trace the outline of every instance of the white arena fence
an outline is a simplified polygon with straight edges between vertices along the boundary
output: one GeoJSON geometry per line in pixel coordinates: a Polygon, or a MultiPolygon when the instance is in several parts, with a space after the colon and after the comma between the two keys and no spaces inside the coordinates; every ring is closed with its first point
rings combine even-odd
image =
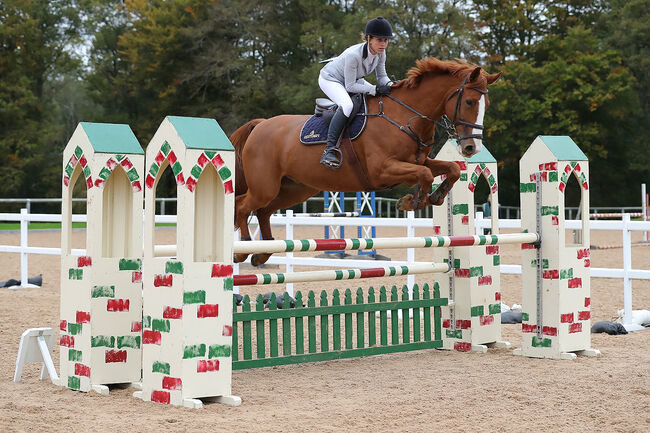
{"type": "MultiPolygon", "coordinates": [[[[632,251],[631,232],[636,231],[645,232],[650,231],[650,221],[631,221],[630,214],[624,214],[621,220],[590,220],[590,230],[620,231],[622,235],[623,268],[590,268],[590,277],[624,279],[624,311],[626,317],[631,317],[632,305],[632,280],[650,280],[650,270],[632,269],[632,251]]],[[[61,214],[30,214],[25,207],[20,214],[12,213],[0,213],[0,222],[20,222],[20,245],[0,245],[0,253],[15,253],[21,255],[20,274],[21,281],[24,286],[28,279],[28,256],[32,254],[61,255],[60,248],[29,246],[28,227],[29,222],[61,222],[61,214]]],[[[308,266],[334,268],[372,268],[385,265],[414,265],[424,263],[415,261],[415,248],[407,248],[407,261],[384,261],[380,260],[303,257],[295,257],[293,253],[275,254],[266,263],[285,266],[285,272],[292,272],[295,266],[308,266]]],[[[288,209],[286,215],[271,215],[271,225],[277,227],[285,227],[285,239],[294,239],[294,227],[322,227],[328,225],[359,226],[359,217],[317,217],[295,214],[288,209]]],[[[416,228],[432,229],[433,223],[432,218],[416,218],[414,212],[409,211],[406,218],[374,218],[372,224],[377,227],[389,227],[406,229],[406,237],[414,237],[416,228]]],[[[476,212],[475,224],[477,234],[483,234],[483,230],[491,228],[490,219],[484,219],[481,212],[476,212]]],[[[499,219],[499,229],[521,229],[521,219],[499,219]]],[[[521,265],[501,264],[500,269],[503,274],[521,274],[521,265]]],[[[156,223],[176,223],[176,215],[157,215],[156,223]]],[[[566,220],[566,229],[582,230],[581,220],[566,220]]],[[[251,217],[250,223],[253,238],[257,238],[258,230],[256,217],[251,217]]],[[[86,222],[86,215],[72,215],[72,222],[86,222]]],[[[412,289],[414,282],[414,275],[407,275],[407,286],[412,289]]],[[[85,249],[72,249],[72,255],[85,255],[85,249]]],[[[286,291],[293,296],[293,284],[286,285],[286,291]]],[[[235,264],[234,274],[239,274],[239,265],[235,264]]],[[[239,293],[236,286],[234,292],[239,293]]]]}

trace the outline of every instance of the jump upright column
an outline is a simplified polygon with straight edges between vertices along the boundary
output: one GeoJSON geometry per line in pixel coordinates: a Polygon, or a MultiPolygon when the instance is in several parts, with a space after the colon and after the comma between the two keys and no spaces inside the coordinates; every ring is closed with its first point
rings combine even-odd
{"type": "MultiPolygon", "coordinates": [[[[510,343],[501,341],[500,250],[500,246],[488,241],[479,246],[439,248],[434,249],[434,262],[450,261],[452,268],[452,274],[437,274],[435,278],[442,297],[447,297],[450,301],[450,308],[443,310],[443,348],[464,351],[473,350],[483,352],[489,347],[509,347],[510,343]]],[[[461,170],[461,176],[441,206],[433,208],[434,235],[469,236],[475,234],[474,221],[474,192],[478,181],[482,177],[486,180],[494,209],[498,209],[498,189],[496,160],[485,147],[471,158],[464,158],[458,154],[454,140],[448,140],[435,159],[457,162],[461,170]]],[[[498,234],[498,212],[492,212],[492,234],[498,234]]]]}
{"type": "Polygon", "coordinates": [[[143,371],[142,390],[133,395],[144,400],[189,407],[202,407],[199,398],[216,397],[223,403],[237,405],[242,400],[231,395],[232,301],[232,264],[235,152],[229,140],[215,120],[169,116],[162,123],[147,148],[147,163],[145,209],[143,332],[143,371]],[[177,185],[177,245],[174,257],[154,257],[155,190],[162,173],[169,165],[177,185]]]}
{"type": "Polygon", "coordinates": [[[77,127],[64,151],[62,197],[62,218],[60,354],[61,385],[84,392],[93,389],[104,394],[109,392],[105,384],[135,382],[140,381],[141,359],[141,289],[142,216],[144,152],[128,125],[90,123],[82,122],[77,127]],[[81,176],[87,192],[86,254],[82,256],[72,254],[72,194],[76,181],[81,176]]]}
{"type": "Polygon", "coordinates": [[[539,248],[524,244],[522,254],[522,347],[514,353],[531,357],[573,359],[578,355],[595,356],[601,352],[590,348],[590,280],[589,195],[589,170],[587,158],[570,137],[563,136],[538,136],[523,156],[520,163],[521,218],[523,231],[540,233],[541,243],[539,248]],[[582,236],[580,243],[574,243],[573,233],[567,236],[565,225],[565,189],[571,175],[576,177],[581,193],[582,236]]]}

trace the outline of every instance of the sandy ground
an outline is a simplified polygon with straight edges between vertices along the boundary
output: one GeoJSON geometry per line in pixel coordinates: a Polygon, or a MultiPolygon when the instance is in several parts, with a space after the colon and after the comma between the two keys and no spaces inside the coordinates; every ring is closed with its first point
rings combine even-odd
{"type": "MultiPolygon", "coordinates": [[[[72,391],[38,379],[39,368],[35,363],[26,366],[21,383],[12,382],[20,334],[30,327],[59,327],[59,257],[31,255],[29,275],[43,273],[43,288],[18,290],[0,289],[0,427],[0,432],[83,431],[141,432],[148,431],[452,431],[563,431],[650,432],[650,329],[622,336],[592,335],[592,346],[602,351],[602,356],[568,361],[530,359],[513,356],[508,349],[490,350],[487,354],[465,353],[431,350],[364,358],[242,371],[233,373],[233,394],[243,397],[243,405],[234,408],[208,402],[201,411],[142,402],[132,397],[133,388],[111,387],[110,396],[72,391]]],[[[611,279],[592,279],[592,322],[613,319],[623,304],[623,281],[611,279]]],[[[502,275],[502,301],[510,305],[521,301],[521,282],[518,276],[502,275]]],[[[592,267],[622,267],[622,254],[620,250],[592,250],[592,267]]],[[[405,278],[335,286],[332,282],[296,285],[301,291],[403,283],[405,278]]],[[[19,277],[19,255],[0,253],[0,280],[19,277]]],[[[634,281],[634,309],[650,309],[650,282],[634,281]]],[[[30,232],[30,245],[59,246],[59,232],[30,232]]],[[[650,247],[636,246],[633,250],[633,268],[650,270],[650,247]]],[[[620,233],[593,231],[591,245],[621,244],[620,233]]],[[[503,339],[511,342],[514,349],[521,345],[520,325],[503,325],[503,339]]],[[[502,264],[518,264],[518,247],[503,246],[502,264]]],[[[295,238],[322,237],[322,228],[296,229],[295,238]]],[[[173,243],[174,230],[161,230],[156,243],[173,243]]],[[[0,244],[18,244],[19,235],[14,233],[0,234],[0,244]]],[[[400,229],[383,229],[377,236],[405,236],[400,229]]],[[[242,288],[242,293],[253,295],[274,289],[267,288],[242,288]]],[[[405,258],[405,251],[379,251],[394,259],[405,258]]],[[[416,250],[416,260],[427,260],[431,251],[416,250]]],[[[82,233],[75,233],[74,247],[83,247],[82,233]]],[[[57,345],[52,353],[58,370],[59,353],[57,345]]],[[[426,276],[417,276],[416,282],[427,282],[426,276]]],[[[277,230],[275,237],[282,240],[282,230],[277,230]]]]}

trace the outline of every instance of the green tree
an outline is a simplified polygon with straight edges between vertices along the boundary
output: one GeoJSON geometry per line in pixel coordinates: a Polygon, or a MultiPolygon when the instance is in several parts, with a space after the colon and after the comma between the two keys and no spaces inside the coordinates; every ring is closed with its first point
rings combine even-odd
{"type": "Polygon", "coordinates": [[[641,112],[636,124],[632,126],[626,139],[627,145],[637,149],[630,161],[631,176],[646,181],[650,180],[650,155],[644,151],[637,151],[650,140],[650,133],[645,126],[650,124],[650,0],[634,0],[630,1],[612,0],[609,14],[601,16],[599,24],[595,29],[601,36],[607,45],[621,53],[623,63],[629,68],[636,78],[635,89],[638,94],[641,106],[641,112]]]}
{"type": "Polygon", "coordinates": [[[475,17],[478,27],[486,29],[481,35],[481,48],[487,55],[487,60],[493,64],[502,64],[509,59],[524,59],[529,57],[535,46],[547,33],[548,22],[544,18],[544,14],[547,9],[547,1],[541,2],[530,0],[477,0],[473,2],[475,10],[475,17]]]}
{"type": "Polygon", "coordinates": [[[67,85],[68,77],[74,77],[74,72],[79,64],[74,48],[79,43],[80,21],[76,2],[59,0],[49,1],[9,0],[0,2],[0,111],[0,163],[3,168],[2,184],[0,188],[0,196],[58,196],[60,192],[60,155],[66,130],[61,107],[55,97],[67,85]]]}
{"type": "Polygon", "coordinates": [[[482,31],[480,37],[480,47],[486,55],[486,60],[492,64],[502,64],[507,60],[517,59],[524,60],[534,56],[538,44],[547,37],[563,37],[567,35],[570,28],[579,25],[589,28],[593,26],[606,8],[603,1],[579,0],[566,0],[562,1],[550,0],[539,1],[529,0],[476,0],[471,3],[469,12],[474,18],[478,26],[482,31]]]}
{"type": "Polygon", "coordinates": [[[591,31],[580,26],[569,29],[567,37],[549,37],[537,46],[536,59],[525,61],[508,61],[501,69],[505,77],[491,89],[490,98],[492,104],[486,116],[487,136],[486,142],[500,164],[501,199],[504,204],[517,205],[518,161],[527,147],[537,135],[569,135],[590,159],[592,204],[623,204],[628,197],[620,193],[620,185],[626,184],[625,171],[633,156],[625,138],[634,124],[634,116],[638,109],[637,95],[634,91],[634,78],[628,69],[621,64],[621,55],[612,50],[599,50],[599,41],[591,31]]]}

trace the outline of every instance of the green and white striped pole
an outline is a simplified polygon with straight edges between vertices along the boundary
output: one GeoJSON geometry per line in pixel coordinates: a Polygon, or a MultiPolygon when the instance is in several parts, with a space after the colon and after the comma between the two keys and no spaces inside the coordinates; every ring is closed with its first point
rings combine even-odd
{"type": "Polygon", "coordinates": [[[401,266],[387,266],[379,268],[313,271],[286,273],[233,275],[233,282],[235,286],[250,285],[262,285],[307,282],[347,280],[382,277],[389,276],[398,276],[410,274],[441,273],[447,272],[451,269],[447,263],[426,263],[401,266]]]}

